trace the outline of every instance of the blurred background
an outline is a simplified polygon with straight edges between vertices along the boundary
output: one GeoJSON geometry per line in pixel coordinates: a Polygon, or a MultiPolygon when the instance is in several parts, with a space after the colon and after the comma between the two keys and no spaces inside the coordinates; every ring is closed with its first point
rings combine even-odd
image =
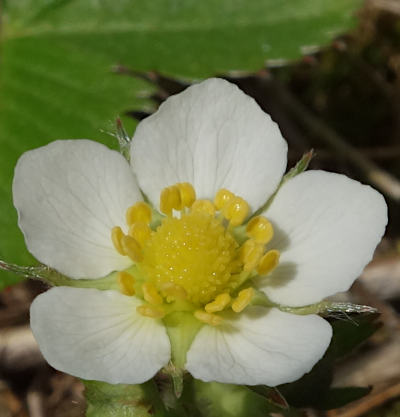
{"type": "MultiPolygon", "coordinates": [[[[211,76],[227,78],[257,100],[279,125],[289,145],[289,169],[311,148],[315,152],[309,168],[339,172],[371,185],[384,194],[389,207],[389,226],[374,259],[348,293],[336,298],[379,308],[381,326],[367,342],[337,364],[333,378],[333,386],[373,386],[371,392],[360,400],[334,410],[306,409],[297,414],[312,417],[400,417],[400,0],[353,1],[349,0],[203,0],[155,0],[148,2],[121,0],[11,0],[1,2],[0,96],[0,259],[17,265],[34,265],[35,261],[26,251],[12,204],[11,187],[14,165],[23,152],[59,138],[91,138],[116,149],[115,120],[120,116],[130,136],[139,121],[152,113],[163,100],[185,88],[191,82],[211,76]]],[[[0,417],[76,417],[84,415],[83,386],[79,380],[55,371],[46,364],[39,352],[29,328],[29,306],[34,297],[47,288],[41,283],[2,271],[0,280],[0,417]]]]}

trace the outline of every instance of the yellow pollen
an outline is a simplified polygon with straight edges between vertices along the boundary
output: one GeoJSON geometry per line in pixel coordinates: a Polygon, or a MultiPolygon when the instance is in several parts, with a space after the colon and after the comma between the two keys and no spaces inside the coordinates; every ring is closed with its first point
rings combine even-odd
{"type": "Polygon", "coordinates": [[[237,298],[233,301],[232,306],[232,310],[237,313],[239,313],[245,309],[249,304],[254,294],[254,289],[250,287],[248,288],[240,291],[237,298]]]}
{"type": "Polygon", "coordinates": [[[220,210],[232,199],[235,197],[233,193],[228,190],[224,189],[220,189],[217,193],[214,200],[214,203],[217,209],[220,210]]]}
{"type": "Polygon", "coordinates": [[[122,271],[118,273],[117,278],[121,293],[125,295],[132,296],[135,294],[135,290],[134,285],[135,281],[133,276],[126,272],[122,271]]]}
{"type": "Polygon", "coordinates": [[[258,266],[257,271],[259,275],[266,275],[270,272],[277,266],[279,262],[280,252],[277,250],[270,250],[262,257],[258,266]]]}
{"type": "Polygon", "coordinates": [[[181,204],[181,209],[185,208],[186,207],[191,207],[195,200],[196,200],[196,196],[195,191],[193,187],[190,183],[184,182],[186,183],[178,183],[177,186],[179,190],[180,194],[181,204]]]}
{"type": "Polygon", "coordinates": [[[173,209],[177,210],[181,210],[181,194],[178,185],[174,185],[169,187],[164,188],[161,192],[160,199],[160,211],[168,216],[172,216],[173,209]]]}
{"type": "Polygon", "coordinates": [[[124,251],[134,262],[140,262],[142,259],[142,251],[140,246],[138,242],[132,237],[128,235],[124,235],[121,240],[121,244],[124,251]]]}
{"type": "Polygon", "coordinates": [[[214,314],[208,313],[202,310],[196,310],[194,313],[195,318],[204,323],[214,326],[220,325],[223,321],[223,318],[214,314]]]}
{"type": "Polygon", "coordinates": [[[150,238],[151,232],[150,226],[146,223],[142,221],[139,221],[134,223],[130,226],[128,234],[132,237],[142,246],[143,246],[144,242],[150,238]]]}
{"type": "Polygon", "coordinates": [[[261,216],[257,216],[252,218],[247,225],[246,230],[247,235],[259,243],[263,244],[267,244],[271,240],[273,236],[273,229],[272,225],[265,217],[261,216]]]}
{"type": "Polygon", "coordinates": [[[222,213],[227,220],[229,220],[232,226],[236,226],[240,225],[244,221],[248,214],[250,209],[248,204],[245,200],[240,197],[236,196],[230,200],[226,205],[222,207],[222,213]]]}
{"type": "Polygon", "coordinates": [[[217,296],[213,302],[209,303],[205,306],[205,311],[208,313],[213,313],[221,311],[230,303],[231,299],[230,295],[227,293],[222,293],[217,296]]]}
{"type": "Polygon", "coordinates": [[[241,247],[239,252],[239,256],[244,265],[243,268],[246,271],[250,271],[256,268],[263,254],[264,250],[264,246],[258,243],[252,239],[248,239],[241,247]]]}
{"type": "Polygon", "coordinates": [[[154,318],[162,318],[165,316],[165,312],[163,308],[161,306],[147,305],[141,305],[136,308],[137,312],[142,315],[147,317],[154,318]]]}
{"type": "Polygon", "coordinates": [[[159,305],[163,304],[163,300],[153,283],[146,283],[142,285],[143,296],[144,300],[153,305],[159,305]]]}
{"type": "Polygon", "coordinates": [[[136,222],[143,222],[147,224],[149,224],[151,220],[152,216],[152,212],[150,206],[144,202],[141,201],[130,207],[128,209],[126,213],[126,221],[129,227],[130,226],[136,222]]]}
{"type": "Polygon", "coordinates": [[[114,246],[117,251],[122,255],[126,255],[126,252],[125,252],[123,247],[121,241],[124,236],[124,234],[122,230],[119,226],[116,226],[112,228],[111,233],[111,238],[114,246]]]}
{"type": "Polygon", "coordinates": [[[165,217],[160,225],[143,247],[143,260],[139,265],[139,267],[148,280],[161,290],[165,284],[173,284],[183,288],[187,295],[188,300],[196,304],[205,304],[214,299],[218,294],[229,291],[235,283],[231,273],[238,269],[237,249],[238,245],[233,237],[224,227],[219,220],[205,212],[193,210],[189,213],[183,213],[180,219],[172,217],[165,217]]]}
{"type": "Polygon", "coordinates": [[[203,199],[199,199],[194,202],[191,208],[192,211],[198,211],[207,213],[211,216],[214,216],[216,210],[214,204],[209,200],[203,199]]]}

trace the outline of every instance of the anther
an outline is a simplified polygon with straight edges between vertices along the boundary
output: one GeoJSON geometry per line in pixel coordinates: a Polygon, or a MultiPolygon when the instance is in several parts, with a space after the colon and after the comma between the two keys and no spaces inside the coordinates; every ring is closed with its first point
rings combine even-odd
{"type": "Polygon", "coordinates": [[[147,224],[149,224],[151,220],[152,216],[152,212],[150,206],[144,202],[142,201],[141,201],[128,208],[126,212],[126,221],[129,227],[130,226],[136,222],[143,222],[147,224]]]}
{"type": "Polygon", "coordinates": [[[247,225],[246,230],[247,235],[259,243],[263,244],[267,244],[271,240],[273,236],[273,228],[271,223],[265,217],[261,216],[257,216],[252,218],[247,225]]]}
{"type": "Polygon", "coordinates": [[[141,248],[138,242],[132,237],[128,235],[124,235],[121,240],[121,244],[124,251],[134,262],[140,262],[143,258],[143,256],[141,248]]]}
{"type": "Polygon", "coordinates": [[[124,234],[122,230],[119,226],[116,226],[112,228],[111,233],[111,238],[114,246],[118,253],[122,255],[126,255],[126,253],[122,245],[122,239],[124,236],[124,234]]]}
{"type": "Polygon", "coordinates": [[[152,283],[146,283],[142,285],[143,295],[144,298],[149,304],[154,305],[161,305],[163,302],[163,300],[156,288],[152,283]]]}
{"type": "Polygon", "coordinates": [[[194,202],[191,208],[192,211],[204,212],[212,216],[214,216],[216,209],[213,203],[209,200],[203,199],[199,199],[194,202]]]}
{"type": "Polygon", "coordinates": [[[130,226],[128,234],[136,240],[141,246],[150,238],[151,232],[150,226],[146,223],[142,221],[139,221],[134,223],[130,226]]]}
{"type": "Polygon", "coordinates": [[[205,311],[208,313],[213,313],[221,311],[230,303],[231,299],[230,295],[227,293],[222,293],[217,296],[213,302],[208,303],[205,307],[205,311]]]}
{"type": "Polygon", "coordinates": [[[239,254],[239,258],[242,262],[244,266],[242,267],[246,271],[250,271],[256,268],[263,254],[264,250],[264,245],[257,243],[254,239],[249,239],[240,247],[239,254]]]}
{"type": "Polygon", "coordinates": [[[217,209],[217,210],[221,210],[229,201],[235,197],[233,193],[228,190],[224,189],[220,189],[216,194],[214,199],[214,203],[217,209]]]}
{"type": "Polygon", "coordinates": [[[173,209],[177,210],[181,210],[181,199],[179,187],[176,185],[175,185],[165,188],[161,191],[160,200],[160,211],[165,214],[169,216],[172,214],[173,209]]]}
{"type": "Polygon", "coordinates": [[[214,314],[208,313],[202,310],[196,310],[194,313],[195,318],[204,323],[214,326],[220,325],[223,321],[223,318],[214,314]]]}
{"type": "Polygon", "coordinates": [[[165,316],[165,312],[163,308],[159,306],[149,305],[141,305],[136,308],[137,312],[143,316],[144,316],[157,319],[163,318],[165,316]]]}
{"type": "Polygon", "coordinates": [[[245,309],[249,304],[254,294],[254,289],[250,287],[240,291],[237,298],[233,301],[232,306],[232,310],[237,313],[239,313],[245,309]]]}
{"type": "Polygon", "coordinates": [[[236,196],[229,201],[222,209],[222,213],[225,218],[229,220],[232,226],[238,226],[244,221],[248,214],[250,209],[248,204],[245,200],[240,197],[236,196]]]}
{"type": "Polygon", "coordinates": [[[184,182],[186,183],[180,183],[176,184],[178,188],[180,193],[181,205],[181,209],[185,208],[186,207],[191,207],[193,203],[196,199],[196,196],[195,191],[193,187],[190,183],[184,182]]]}
{"type": "Polygon", "coordinates": [[[266,275],[270,272],[278,265],[280,256],[280,252],[279,251],[274,249],[269,251],[262,257],[258,266],[257,271],[259,275],[266,275]]]}
{"type": "Polygon", "coordinates": [[[132,296],[135,294],[135,290],[134,285],[135,281],[133,276],[125,271],[122,271],[118,273],[117,278],[121,293],[125,295],[132,296]]]}

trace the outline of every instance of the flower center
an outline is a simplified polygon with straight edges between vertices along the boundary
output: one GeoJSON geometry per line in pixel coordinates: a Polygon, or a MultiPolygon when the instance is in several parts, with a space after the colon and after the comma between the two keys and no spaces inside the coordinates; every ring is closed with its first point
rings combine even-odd
{"type": "Polygon", "coordinates": [[[241,225],[249,214],[249,207],[246,201],[227,190],[221,189],[216,195],[213,202],[209,200],[196,200],[194,188],[188,183],[180,183],[163,190],[160,197],[160,210],[164,215],[160,223],[152,222],[152,209],[144,202],[137,203],[127,210],[126,217],[129,230],[126,235],[119,226],[113,227],[111,235],[116,250],[121,254],[130,257],[136,264],[137,277],[125,271],[117,274],[121,290],[126,295],[137,295],[146,302],[137,308],[140,314],[155,318],[161,318],[173,311],[190,310],[199,321],[217,326],[223,319],[217,313],[229,308],[239,314],[251,301],[255,290],[245,283],[248,279],[257,275],[266,275],[275,268],[279,260],[279,252],[275,250],[266,251],[266,246],[273,237],[273,229],[271,224],[265,217],[259,216],[253,217],[246,225],[243,245],[235,237],[245,230],[241,225]]]}
{"type": "Polygon", "coordinates": [[[148,279],[163,293],[165,288],[172,285],[182,287],[186,293],[189,301],[195,304],[204,304],[214,299],[219,293],[232,290],[234,285],[232,278],[233,274],[240,271],[240,262],[237,255],[238,244],[229,231],[222,225],[222,221],[203,211],[191,211],[187,213],[182,213],[181,218],[166,217],[162,223],[146,242],[143,247],[143,258],[139,267],[148,279]]]}

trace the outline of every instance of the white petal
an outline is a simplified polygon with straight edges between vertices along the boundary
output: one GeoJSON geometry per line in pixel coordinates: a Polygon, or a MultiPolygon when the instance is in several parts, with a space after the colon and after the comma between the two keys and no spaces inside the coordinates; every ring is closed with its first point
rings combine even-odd
{"type": "Polygon", "coordinates": [[[387,207],[382,195],[370,187],[342,175],[320,171],[310,171],[299,175],[285,184],[279,191],[272,204],[265,214],[275,226],[275,237],[269,246],[281,251],[280,263],[270,276],[263,279],[260,284],[267,295],[277,303],[293,306],[312,304],[338,292],[347,290],[372,258],[374,251],[384,232],[387,221],[387,207]]]}
{"type": "Polygon", "coordinates": [[[114,270],[123,269],[131,265],[131,260],[116,253],[111,241],[111,228],[117,225],[125,226],[125,210],[137,201],[142,199],[134,177],[126,160],[117,152],[109,149],[103,145],[89,140],[64,140],[53,142],[46,146],[24,153],[19,160],[15,169],[13,188],[14,204],[18,211],[20,227],[23,231],[28,249],[39,261],[54,268],[72,278],[97,278],[106,275],[114,270]]]}
{"type": "Polygon", "coordinates": [[[330,342],[332,331],[331,326],[324,320],[317,315],[300,316],[282,312],[276,309],[267,310],[261,307],[250,307],[244,312],[237,315],[237,320],[230,325],[213,326],[204,326],[197,335],[187,355],[187,362],[186,367],[193,376],[204,381],[215,381],[225,383],[253,385],[262,384],[273,386],[293,381],[310,371],[314,364],[322,357],[330,342]]]}
{"type": "Polygon", "coordinates": [[[226,188],[247,200],[254,210],[260,207],[274,191],[281,178],[286,166],[287,145],[277,126],[252,98],[243,93],[238,87],[222,79],[210,79],[188,88],[183,92],[171,97],[163,103],[155,114],[145,119],[138,125],[132,142],[131,159],[140,187],[154,204],[158,206],[160,191],[165,187],[180,182],[190,182],[195,188],[198,198],[212,198],[220,188],[226,188]]]}
{"type": "Polygon", "coordinates": [[[51,366],[59,370],[81,378],[112,383],[140,384],[149,379],[162,367],[170,360],[170,344],[165,328],[160,321],[142,316],[136,313],[136,308],[141,302],[134,297],[125,296],[115,291],[104,291],[66,287],[58,287],[50,290],[36,298],[31,307],[31,327],[42,353],[51,366]]]}

